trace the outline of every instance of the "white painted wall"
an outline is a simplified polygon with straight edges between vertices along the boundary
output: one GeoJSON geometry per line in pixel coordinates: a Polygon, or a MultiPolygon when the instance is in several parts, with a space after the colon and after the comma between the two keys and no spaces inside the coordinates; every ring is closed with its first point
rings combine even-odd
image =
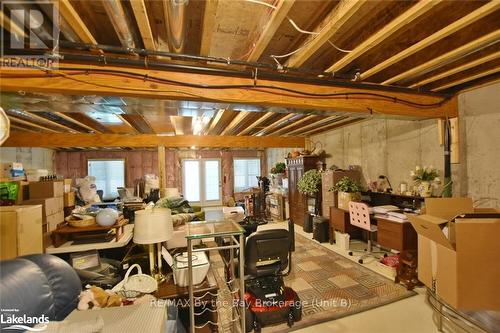
{"type": "Polygon", "coordinates": [[[55,151],[51,149],[41,148],[22,148],[0,147],[0,160],[2,163],[11,162],[19,162],[23,164],[24,169],[45,169],[49,170],[49,173],[54,171],[54,157],[55,151]]]}

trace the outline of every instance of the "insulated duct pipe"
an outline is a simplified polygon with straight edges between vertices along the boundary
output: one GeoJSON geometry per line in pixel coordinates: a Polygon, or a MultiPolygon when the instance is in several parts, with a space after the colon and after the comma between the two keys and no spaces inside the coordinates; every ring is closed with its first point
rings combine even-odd
{"type": "Polygon", "coordinates": [[[123,47],[131,49],[136,47],[135,44],[136,37],[134,33],[132,26],[128,20],[128,16],[125,11],[122,4],[121,4],[120,0],[107,0],[102,2],[106,12],[112,24],[123,47]]]}
{"type": "Polygon", "coordinates": [[[168,35],[169,41],[169,47],[172,53],[182,53],[184,49],[185,44],[186,26],[186,18],[187,5],[190,0],[165,0],[164,3],[164,13],[167,24],[168,35]]]}

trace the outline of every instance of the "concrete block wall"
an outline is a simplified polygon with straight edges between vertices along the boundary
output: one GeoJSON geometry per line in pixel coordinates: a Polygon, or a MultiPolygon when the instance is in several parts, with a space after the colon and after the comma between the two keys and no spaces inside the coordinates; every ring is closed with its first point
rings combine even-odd
{"type": "MultiPolygon", "coordinates": [[[[439,143],[437,120],[427,120],[417,121],[374,118],[336,130],[313,136],[311,140],[321,142],[328,155],[326,159],[327,166],[335,165],[341,168],[347,168],[351,165],[359,165],[362,169],[364,183],[374,180],[381,174],[388,176],[395,189],[402,182],[412,185],[410,172],[416,165],[437,167],[442,176],[444,165],[444,148],[439,143]]],[[[468,196],[473,198],[476,206],[491,207],[500,207],[500,135],[500,82],[459,93],[459,134],[460,163],[452,165],[453,192],[455,196],[468,196]]]]}
{"type": "Polygon", "coordinates": [[[350,165],[360,166],[362,171],[362,181],[365,185],[383,175],[388,176],[393,187],[398,189],[400,182],[411,184],[410,172],[417,166],[433,166],[443,171],[443,147],[439,145],[437,124],[436,120],[415,121],[387,119],[372,119],[345,127],[335,131],[323,133],[312,137],[311,140],[321,142],[327,154],[326,161],[328,167],[334,165],[340,168],[347,169],[350,165]]]}

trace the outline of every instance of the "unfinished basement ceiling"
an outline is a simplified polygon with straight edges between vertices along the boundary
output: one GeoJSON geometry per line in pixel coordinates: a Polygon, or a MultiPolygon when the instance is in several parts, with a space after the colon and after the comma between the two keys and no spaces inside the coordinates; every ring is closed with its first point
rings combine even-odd
{"type": "MultiPolygon", "coordinates": [[[[467,0],[463,1],[360,1],[252,0],[138,0],[134,1],[106,0],[81,1],[67,0],[59,3],[65,10],[61,12],[60,55],[96,55],[140,60],[147,64],[148,59],[169,64],[253,71],[252,63],[264,64],[269,72],[288,73],[297,77],[334,78],[348,82],[376,84],[382,87],[405,87],[418,91],[442,93],[444,97],[467,87],[498,79],[500,74],[500,1],[467,0]],[[218,62],[193,59],[138,55],[136,49],[220,58],[218,62]]],[[[13,131],[183,135],[192,134],[269,136],[307,136],[339,127],[372,115],[354,115],[336,110],[324,111],[226,103],[174,100],[111,96],[79,96],[26,92],[2,92],[0,105],[7,111],[13,125],[13,131]]],[[[43,9],[43,5],[36,1],[29,7],[43,9]]],[[[34,34],[43,35],[42,28],[34,34]]]]}

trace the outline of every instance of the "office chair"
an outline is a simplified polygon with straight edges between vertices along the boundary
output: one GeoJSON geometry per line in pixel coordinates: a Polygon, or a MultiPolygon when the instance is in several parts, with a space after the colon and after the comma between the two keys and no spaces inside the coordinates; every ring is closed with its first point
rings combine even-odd
{"type": "Polygon", "coordinates": [[[354,250],[349,252],[349,255],[352,256],[354,252],[361,253],[365,253],[358,261],[361,265],[364,259],[368,257],[372,257],[378,259],[382,259],[375,254],[380,253],[384,253],[384,258],[386,255],[385,251],[373,251],[372,246],[373,234],[377,232],[377,226],[371,224],[369,208],[367,204],[359,202],[350,201],[349,206],[350,224],[360,228],[367,232],[368,236],[367,247],[364,251],[360,250],[354,250]]]}

